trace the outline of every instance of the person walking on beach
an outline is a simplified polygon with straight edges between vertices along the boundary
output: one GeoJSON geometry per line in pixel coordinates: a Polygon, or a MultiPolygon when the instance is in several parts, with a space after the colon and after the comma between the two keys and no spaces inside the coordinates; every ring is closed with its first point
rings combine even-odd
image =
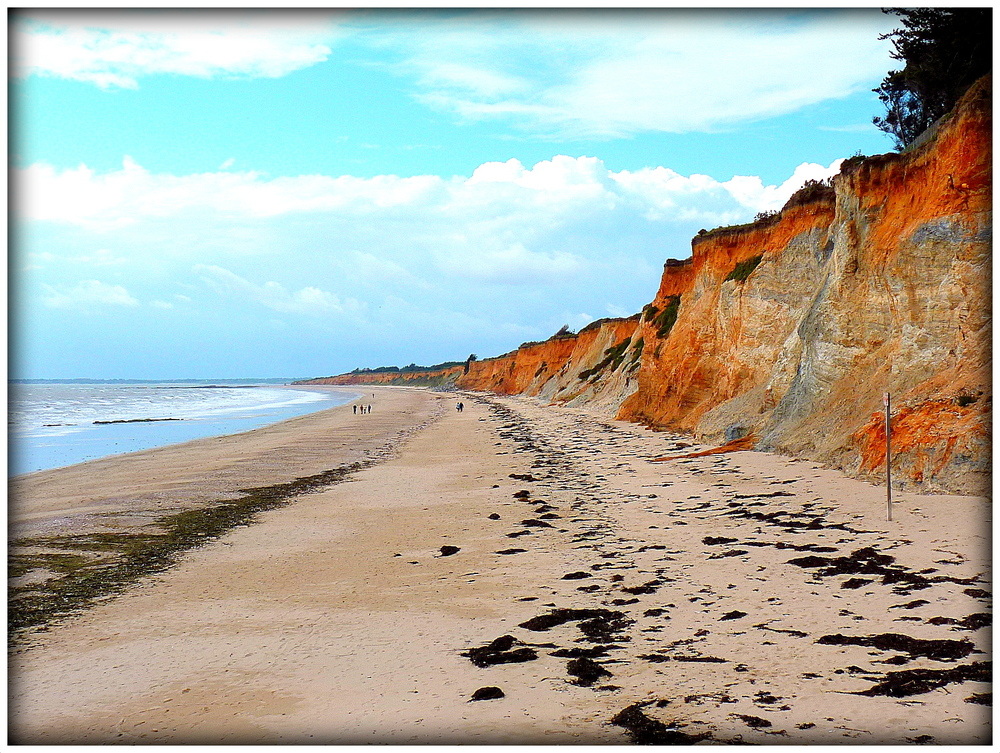
{"type": "Polygon", "coordinates": [[[458,412],[462,412],[464,408],[463,404],[462,402],[458,402],[456,407],[458,412]]]}
{"type": "Polygon", "coordinates": [[[356,416],[357,413],[357,407],[359,407],[355,404],[354,406],[353,404],[353,411],[356,416]]]}

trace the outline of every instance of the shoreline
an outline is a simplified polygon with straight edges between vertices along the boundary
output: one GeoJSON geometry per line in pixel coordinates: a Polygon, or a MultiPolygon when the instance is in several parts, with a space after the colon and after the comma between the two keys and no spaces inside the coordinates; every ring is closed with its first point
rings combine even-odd
{"type": "Polygon", "coordinates": [[[12,521],[26,530],[79,514],[99,520],[92,497],[103,486],[105,506],[122,508],[122,481],[140,467],[160,470],[136,509],[153,513],[158,489],[195,506],[219,497],[218,489],[255,486],[249,479],[289,477],[395,437],[395,449],[341,483],[307,494],[185,554],[175,566],[37,636],[11,657],[11,729],[17,742],[506,743],[750,742],[768,744],[895,743],[975,744],[990,734],[981,664],[989,656],[988,629],[981,623],[988,594],[988,503],[980,498],[900,494],[892,525],[884,521],[884,491],[808,462],[750,451],[650,464],[677,447],[680,438],[521,398],[376,387],[375,412],[363,418],[384,421],[379,437],[358,435],[368,424],[343,414],[338,454],[329,451],[338,423],[329,416],[213,448],[208,441],[193,454],[156,450],[153,457],[90,468],[90,491],[56,499],[57,478],[34,488],[36,505],[12,521]],[[895,671],[944,683],[911,695],[882,695],[895,671]],[[493,687],[504,697],[473,701],[476,691],[493,687]]]}
{"type": "MultiPolygon", "coordinates": [[[[168,415],[153,417],[136,417],[90,420],[74,423],[49,423],[24,432],[14,426],[11,435],[8,479],[49,470],[65,468],[82,463],[214,437],[241,433],[268,426],[303,415],[335,407],[338,403],[323,405],[326,400],[317,400],[318,405],[303,403],[280,406],[256,406],[236,407],[221,415],[207,414],[183,417],[168,415]]],[[[356,389],[306,388],[276,384],[262,386],[275,390],[283,389],[298,392],[335,393],[339,395],[359,394],[356,389]]],[[[259,385],[184,385],[184,389],[257,389],[259,385]]],[[[124,385],[78,385],[74,383],[45,383],[55,387],[119,387],[124,385]]]]}

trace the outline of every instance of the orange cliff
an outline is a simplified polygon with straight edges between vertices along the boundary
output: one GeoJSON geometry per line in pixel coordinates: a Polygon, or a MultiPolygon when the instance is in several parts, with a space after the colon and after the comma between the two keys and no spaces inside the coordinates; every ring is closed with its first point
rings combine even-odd
{"type": "Polygon", "coordinates": [[[554,402],[576,404],[595,404],[608,403],[615,410],[624,396],[635,389],[634,374],[638,369],[641,350],[632,340],[639,322],[638,315],[625,319],[602,319],[591,323],[575,334],[558,335],[543,342],[524,344],[510,354],[471,363],[469,372],[457,379],[456,386],[463,389],[489,391],[501,394],[521,394],[541,397],[554,402]]]}
{"type": "Polygon", "coordinates": [[[297,381],[296,385],[387,385],[410,386],[446,386],[454,383],[455,379],[463,372],[463,365],[439,369],[416,371],[357,372],[328,377],[297,381]]]}
{"type": "Polygon", "coordinates": [[[583,406],[655,428],[692,434],[705,442],[766,450],[812,459],[874,481],[882,476],[886,461],[881,395],[889,391],[894,405],[892,477],[909,488],[987,494],[990,468],[991,200],[991,82],[988,76],[972,88],[953,111],[905,153],[847,160],[831,186],[809,186],[793,196],[779,214],[749,224],[701,234],[693,240],[690,259],[667,261],[656,298],[636,317],[595,321],[578,333],[525,344],[512,353],[432,373],[349,374],[318,382],[337,384],[418,384],[533,396],[552,402],[583,406]]]}
{"type": "Polygon", "coordinates": [[[980,81],[921,144],[903,153],[848,160],[827,194],[786,206],[779,218],[694,239],[692,259],[667,265],[651,314],[673,305],[677,320],[665,335],[652,316],[644,316],[641,331],[645,343],[637,390],[623,404],[618,417],[694,434],[704,440],[721,442],[751,435],[757,448],[810,458],[873,480],[885,472],[882,393],[893,395],[893,476],[919,488],[985,493],[989,478],[991,288],[991,99],[989,78],[980,81]],[[738,262],[761,260],[744,279],[726,280],[738,262]]]}

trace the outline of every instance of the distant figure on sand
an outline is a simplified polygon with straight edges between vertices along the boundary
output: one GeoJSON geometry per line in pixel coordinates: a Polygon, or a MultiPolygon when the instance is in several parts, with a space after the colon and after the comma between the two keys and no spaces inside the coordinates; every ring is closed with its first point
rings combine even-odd
{"type": "Polygon", "coordinates": [[[356,416],[357,413],[357,407],[359,407],[355,404],[354,406],[353,404],[353,411],[356,416]]]}
{"type": "Polygon", "coordinates": [[[464,406],[462,402],[458,402],[456,407],[458,412],[462,412],[464,408],[464,406]]]}

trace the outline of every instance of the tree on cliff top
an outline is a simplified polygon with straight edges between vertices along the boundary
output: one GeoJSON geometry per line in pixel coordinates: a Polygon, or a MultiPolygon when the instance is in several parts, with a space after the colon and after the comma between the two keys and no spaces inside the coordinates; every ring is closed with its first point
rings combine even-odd
{"type": "Polygon", "coordinates": [[[964,92],[978,79],[991,70],[992,8],[922,8],[918,9],[888,9],[884,12],[900,16],[904,28],[882,35],[879,39],[892,39],[895,49],[892,58],[906,62],[903,69],[888,72],[880,87],[873,90],[886,107],[886,116],[872,119],[876,126],[893,137],[899,150],[910,144],[934,122],[952,109],[964,92]]]}

